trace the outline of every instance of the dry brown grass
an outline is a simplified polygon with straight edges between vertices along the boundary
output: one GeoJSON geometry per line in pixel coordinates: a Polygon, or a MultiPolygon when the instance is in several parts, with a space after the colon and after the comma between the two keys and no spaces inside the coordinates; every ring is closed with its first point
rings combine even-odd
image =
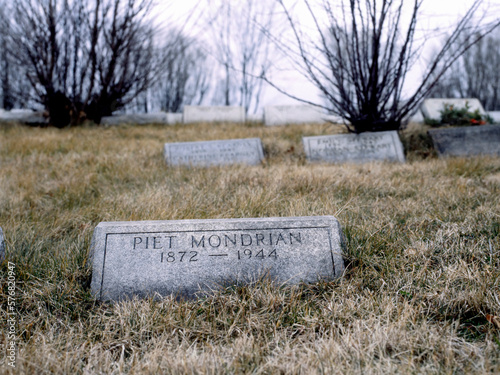
{"type": "MultiPolygon", "coordinates": [[[[342,131],[338,127],[313,125],[266,128],[260,125],[201,124],[185,126],[133,126],[108,128],[40,129],[0,125],[0,223],[6,236],[8,261],[16,263],[18,356],[15,369],[0,364],[0,373],[138,374],[308,373],[500,373],[500,198],[500,158],[486,158],[437,160],[423,132],[414,131],[403,136],[409,155],[407,164],[308,165],[302,152],[301,137],[342,131]],[[335,215],[343,225],[347,239],[346,275],[336,282],[281,288],[264,281],[245,287],[234,287],[197,301],[136,300],[110,305],[93,302],[89,289],[91,271],[86,264],[92,231],[99,221],[284,216],[306,216],[335,215]],[[161,155],[164,142],[261,137],[267,158],[263,166],[196,169],[166,167],[161,155]]],[[[0,267],[2,322],[6,321],[7,264],[0,267]]],[[[4,361],[7,336],[2,328],[0,361],[4,361]]]]}

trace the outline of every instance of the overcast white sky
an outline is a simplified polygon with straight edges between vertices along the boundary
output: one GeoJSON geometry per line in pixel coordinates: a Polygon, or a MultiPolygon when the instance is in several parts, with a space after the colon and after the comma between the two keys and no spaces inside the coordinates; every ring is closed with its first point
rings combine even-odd
{"type": "MultiPolygon", "coordinates": [[[[424,0],[420,15],[419,28],[432,36],[443,36],[467,10],[473,4],[474,0],[424,0]]],[[[179,23],[194,11],[199,15],[192,18],[203,17],[209,0],[158,0],[156,8],[156,16],[162,20],[166,18],[168,24],[179,23]]],[[[291,70],[280,74],[276,79],[276,83],[291,93],[309,100],[320,101],[316,89],[306,79],[295,72],[291,70]]],[[[297,102],[268,86],[265,91],[261,101],[262,105],[297,104],[297,102]]],[[[480,14],[490,19],[495,18],[500,18],[500,0],[485,0],[480,14]]],[[[285,0],[285,4],[295,5],[294,12],[307,24],[307,11],[300,0],[285,0]]],[[[203,30],[195,25],[186,28],[195,34],[203,35],[203,30]]],[[[415,71],[409,80],[418,82],[421,72],[415,71]]],[[[265,2],[270,2],[275,0],[261,0],[265,2]]],[[[241,0],[229,0],[236,3],[241,0]]],[[[410,8],[413,1],[408,1],[410,8]]],[[[215,1],[225,1],[223,0],[211,0],[215,1]]],[[[437,43],[433,44],[437,47],[437,43]]]]}

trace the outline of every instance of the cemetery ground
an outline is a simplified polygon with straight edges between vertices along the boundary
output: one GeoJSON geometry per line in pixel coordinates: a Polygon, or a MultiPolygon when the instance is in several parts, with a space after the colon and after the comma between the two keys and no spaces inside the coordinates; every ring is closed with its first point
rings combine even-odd
{"type": "Polygon", "coordinates": [[[6,260],[0,268],[1,317],[0,350],[1,372],[7,374],[38,374],[61,373],[84,374],[193,374],[250,373],[254,374],[375,373],[500,373],[500,157],[437,159],[425,131],[412,129],[400,134],[407,152],[407,163],[308,164],[302,151],[301,136],[334,134],[342,129],[332,125],[305,125],[267,128],[259,124],[195,124],[170,126],[81,127],[58,130],[9,125],[0,126],[0,223],[6,238],[6,260]],[[100,221],[112,221],[301,216],[335,215],[341,223],[346,237],[345,275],[336,281],[290,287],[275,285],[264,279],[250,286],[236,285],[198,300],[179,301],[174,298],[134,300],[112,304],[96,302],[90,294],[91,269],[87,262],[92,232],[100,221]],[[163,143],[172,142],[261,137],[266,156],[263,165],[201,168],[168,167],[162,157],[163,143]],[[7,277],[10,265],[15,264],[15,368],[7,365],[7,277]]]}

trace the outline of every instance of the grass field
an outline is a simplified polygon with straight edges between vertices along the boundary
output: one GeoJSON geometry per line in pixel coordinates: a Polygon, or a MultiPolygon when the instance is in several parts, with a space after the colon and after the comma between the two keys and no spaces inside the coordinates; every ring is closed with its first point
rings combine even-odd
{"type": "Polygon", "coordinates": [[[301,136],[341,132],[339,126],[315,125],[266,128],[262,125],[204,124],[169,126],[82,127],[59,130],[50,128],[42,129],[0,124],[0,224],[6,236],[6,260],[0,268],[1,281],[0,372],[7,374],[225,374],[371,374],[430,373],[443,374],[500,373],[500,158],[437,159],[423,131],[402,133],[408,160],[406,164],[372,163],[361,165],[307,165],[302,149],[301,136]],[[86,264],[92,231],[100,221],[153,220],[335,215],[343,226],[347,241],[345,275],[335,282],[279,288],[267,282],[224,290],[201,300],[135,300],[112,305],[95,302],[90,295],[91,268],[86,264]],[[203,169],[168,168],[162,158],[162,145],[166,142],[237,138],[261,137],[267,157],[264,165],[255,167],[234,166],[203,169]],[[15,368],[8,365],[8,274],[15,276],[15,368]]]}

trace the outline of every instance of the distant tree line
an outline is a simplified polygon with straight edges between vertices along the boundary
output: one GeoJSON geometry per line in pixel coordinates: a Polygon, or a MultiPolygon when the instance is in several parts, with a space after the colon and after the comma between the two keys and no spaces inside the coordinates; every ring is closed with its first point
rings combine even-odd
{"type": "Polygon", "coordinates": [[[99,123],[102,117],[127,107],[146,112],[152,107],[171,112],[180,112],[184,105],[206,103],[225,105],[243,105],[247,111],[256,108],[262,91],[262,81],[257,77],[268,69],[270,43],[260,31],[260,27],[271,27],[272,16],[260,0],[244,0],[237,7],[228,2],[208,2],[212,10],[205,19],[207,30],[211,33],[210,44],[189,35],[180,27],[158,27],[152,20],[153,0],[18,0],[13,3],[0,0],[0,81],[1,107],[6,108],[33,106],[44,109],[48,114],[51,124],[58,127],[81,123],[86,119],[99,123]],[[220,69],[213,68],[218,64],[220,69]]]}
{"type": "Polygon", "coordinates": [[[152,108],[176,113],[189,104],[240,105],[248,112],[257,111],[265,82],[288,95],[294,97],[273,80],[272,72],[284,55],[321,93],[325,102],[317,103],[307,98],[297,98],[348,120],[348,130],[356,132],[400,129],[404,122],[426,96],[472,96],[480,98],[488,109],[498,108],[499,93],[497,61],[499,57],[498,34],[483,38],[498,26],[498,21],[483,24],[471,22],[483,1],[473,0],[469,9],[427,64],[420,85],[407,95],[404,89],[409,71],[419,61],[426,39],[416,35],[423,0],[368,0],[300,0],[313,24],[304,29],[285,1],[242,0],[237,2],[226,0],[204,0],[203,35],[194,35],[181,26],[170,27],[153,22],[154,0],[0,0],[0,91],[2,108],[37,106],[47,112],[52,125],[59,127],[80,124],[86,119],[99,123],[102,117],[124,109],[149,112],[152,108]]]}

